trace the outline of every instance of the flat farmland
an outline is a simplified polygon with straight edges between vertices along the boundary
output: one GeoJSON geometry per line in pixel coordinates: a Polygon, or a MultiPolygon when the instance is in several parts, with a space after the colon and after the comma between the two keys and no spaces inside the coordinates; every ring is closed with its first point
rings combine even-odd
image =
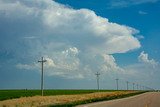
{"type": "MultiPolygon", "coordinates": [[[[39,95],[40,97],[41,93],[41,90],[27,90],[23,89],[25,90],[0,90],[0,101],[10,99],[24,97],[38,96],[39,95]]],[[[59,95],[71,95],[80,94],[84,94],[98,92],[112,92],[117,90],[98,90],[100,91],[96,90],[44,90],[44,96],[48,96],[59,95]]]]}
{"type": "Polygon", "coordinates": [[[1,90],[0,96],[3,101],[0,101],[0,106],[11,106],[15,107],[20,106],[33,106],[31,107],[40,106],[47,106],[58,107],[56,106],[62,107],[67,105],[69,107],[81,104],[83,104],[100,101],[109,100],[113,99],[126,97],[138,94],[143,93],[142,91],[123,91],[105,90],[98,91],[96,90],[45,90],[44,93],[45,96],[40,96],[41,91],[39,90],[1,90]],[[9,100],[4,100],[4,99],[8,99],[9,100]]]}

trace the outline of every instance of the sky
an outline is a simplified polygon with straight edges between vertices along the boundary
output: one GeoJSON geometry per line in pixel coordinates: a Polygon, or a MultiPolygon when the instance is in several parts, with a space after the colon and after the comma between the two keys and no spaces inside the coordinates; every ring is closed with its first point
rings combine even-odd
{"type": "Polygon", "coordinates": [[[160,37],[160,0],[101,0],[101,2],[98,0],[53,0],[0,0],[0,89],[40,89],[41,69],[41,64],[37,62],[43,56],[47,61],[44,65],[44,85],[45,89],[97,89],[96,78],[95,73],[100,72],[100,89],[116,89],[116,83],[115,79],[119,78],[119,89],[126,89],[126,81],[129,81],[129,89],[132,89],[132,83],[156,89],[160,89],[160,77],[159,79],[160,71],[160,49],[159,45],[160,37]]]}

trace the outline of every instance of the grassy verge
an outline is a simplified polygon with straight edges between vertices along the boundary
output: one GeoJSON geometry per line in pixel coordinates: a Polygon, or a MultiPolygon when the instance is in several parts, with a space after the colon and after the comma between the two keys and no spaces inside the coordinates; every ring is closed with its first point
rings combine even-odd
{"type": "Polygon", "coordinates": [[[106,101],[116,99],[123,98],[136,95],[141,94],[147,92],[145,91],[141,91],[132,93],[126,94],[124,94],[116,96],[105,97],[101,98],[95,98],[87,100],[75,102],[62,104],[53,105],[49,105],[49,107],[72,107],[78,105],[90,103],[95,102],[102,101],[106,101]]]}

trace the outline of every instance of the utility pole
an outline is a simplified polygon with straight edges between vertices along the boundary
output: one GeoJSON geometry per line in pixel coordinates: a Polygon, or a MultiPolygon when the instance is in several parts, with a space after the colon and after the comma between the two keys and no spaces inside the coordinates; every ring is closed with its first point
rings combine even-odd
{"type": "Polygon", "coordinates": [[[97,78],[97,87],[99,91],[99,77],[100,73],[96,72],[98,73],[95,74],[97,78]]]}
{"type": "MultiPolygon", "coordinates": [[[[137,90],[138,90],[138,84],[137,84],[137,90]]],[[[141,86],[140,86],[141,87],[141,86]]],[[[140,89],[141,89],[141,88],[140,89]]]]}
{"type": "Polygon", "coordinates": [[[143,90],[143,86],[139,85],[139,90],[143,90]]]}
{"type": "Polygon", "coordinates": [[[126,80],[127,86],[127,91],[129,89],[128,86],[129,82],[127,81],[126,80]]]}
{"type": "Polygon", "coordinates": [[[134,87],[135,83],[133,83],[133,89],[134,91],[134,87]]]}
{"type": "Polygon", "coordinates": [[[143,90],[145,90],[145,87],[143,85],[143,90]]]}
{"type": "Polygon", "coordinates": [[[143,91],[143,86],[142,85],[139,87],[141,91],[142,89],[143,91]]]}
{"type": "Polygon", "coordinates": [[[118,80],[120,79],[116,78],[118,79],[114,79],[116,80],[117,90],[119,89],[118,86],[118,80]]]}
{"type": "Polygon", "coordinates": [[[43,97],[43,91],[44,85],[43,87],[44,84],[43,78],[44,79],[43,73],[44,75],[43,70],[43,66],[45,61],[46,62],[48,61],[43,59],[45,58],[42,57],[41,60],[37,61],[41,63],[41,94],[43,97]]]}

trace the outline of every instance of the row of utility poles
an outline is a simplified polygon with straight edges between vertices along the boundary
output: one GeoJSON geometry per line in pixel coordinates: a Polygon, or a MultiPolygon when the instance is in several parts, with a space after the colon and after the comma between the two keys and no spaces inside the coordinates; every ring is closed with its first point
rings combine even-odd
{"type": "MultiPolygon", "coordinates": [[[[143,86],[139,84],[132,83],[128,81],[126,81],[126,88],[127,86],[126,90],[154,90],[154,89],[144,86],[143,86]],[[131,89],[129,89],[129,84],[132,84],[133,88],[131,89]],[[135,84],[137,87],[137,89],[135,89],[135,84]]],[[[100,74],[101,73],[96,72],[98,73],[95,74],[97,78],[97,89],[99,90],[100,89],[99,82],[100,76],[99,78],[100,74]]],[[[119,90],[119,79],[118,78],[114,79],[116,80],[116,89],[119,90]]]]}
{"type": "MultiPolygon", "coordinates": [[[[129,86],[129,82],[130,83],[133,85],[133,88],[131,89],[130,90],[153,90],[155,89],[144,86],[138,84],[132,83],[128,81],[126,81],[126,88],[127,86],[126,90],[129,90],[129,86]],[[137,89],[135,89],[135,84],[137,87],[137,89]]],[[[97,78],[97,89],[99,90],[100,89],[99,86],[99,77],[100,73],[96,72],[98,73],[95,74],[97,78]]],[[[116,80],[116,89],[119,90],[119,79],[118,78],[114,79],[116,80]]]]}
{"type": "MultiPolygon", "coordinates": [[[[144,90],[146,89],[147,91],[147,87],[141,85],[129,82],[129,81],[126,81],[126,88],[127,86],[126,90],[129,90],[129,85],[129,83],[131,83],[133,86],[133,88],[131,89],[130,90],[144,90]],[[135,84],[137,87],[137,89],[135,89],[135,84]]],[[[119,87],[118,81],[119,79],[118,78],[114,80],[116,80],[117,91],[119,89],[118,85],[119,87]]]]}
{"type": "MultiPolygon", "coordinates": [[[[132,84],[133,88],[132,86],[132,89],[129,90],[155,90],[152,88],[148,88],[150,87],[143,86],[137,83],[137,84],[127,81],[126,82],[126,86],[128,91],[129,89],[129,84],[132,84]],[[135,88],[136,85],[137,88],[135,88]]],[[[118,89],[118,80],[120,79],[115,79],[116,81],[117,87],[117,91],[118,89]]]]}
{"type": "MultiPolygon", "coordinates": [[[[43,96],[44,80],[44,75],[43,70],[44,66],[43,68],[45,62],[47,62],[47,60],[46,60],[42,57],[40,58],[42,59],[37,62],[41,63],[41,95],[43,96]]],[[[142,86],[138,84],[137,85],[137,90],[151,90],[155,90],[153,89],[148,87],[142,86]],[[139,89],[139,85],[141,87],[143,87],[143,89],[141,88],[139,89]]],[[[96,75],[97,79],[97,88],[99,91],[100,88],[99,84],[100,74],[98,71],[95,75],[96,75]]],[[[116,87],[118,91],[119,89],[119,79],[118,78],[114,80],[116,80],[116,87]]],[[[127,81],[126,82],[127,86],[127,90],[129,90],[129,83],[131,82],[127,81]]],[[[131,83],[133,84],[133,90],[135,90],[135,83],[131,83]]]]}

